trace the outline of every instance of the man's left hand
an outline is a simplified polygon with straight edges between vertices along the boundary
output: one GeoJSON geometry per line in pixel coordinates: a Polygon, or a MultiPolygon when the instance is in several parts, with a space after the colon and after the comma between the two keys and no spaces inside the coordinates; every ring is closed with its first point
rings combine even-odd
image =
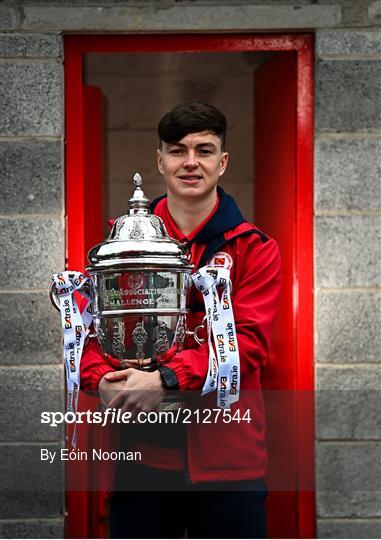
{"type": "Polygon", "coordinates": [[[163,400],[166,393],[162,383],[159,371],[148,372],[137,370],[132,367],[127,369],[106,373],[104,377],[107,381],[112,382],[125,380],[123,387],[109,403],[107,408],[120,408],[122,412],[130,411],[134,418],[141,412],[149,412],[153,410],[157,410],[163,400]]]}

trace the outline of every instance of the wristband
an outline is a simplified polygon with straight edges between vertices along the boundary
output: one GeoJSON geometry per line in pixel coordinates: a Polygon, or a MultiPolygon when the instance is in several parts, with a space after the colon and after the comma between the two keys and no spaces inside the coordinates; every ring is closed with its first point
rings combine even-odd
{"type": "Polygon", "coordinates": [[[178,380],[176,375],[174,371],[170,368],[165,366],[160,366],[158,369],[164,388],[168,389],[169,390],[178,390],[179,388],[178,380]]]}

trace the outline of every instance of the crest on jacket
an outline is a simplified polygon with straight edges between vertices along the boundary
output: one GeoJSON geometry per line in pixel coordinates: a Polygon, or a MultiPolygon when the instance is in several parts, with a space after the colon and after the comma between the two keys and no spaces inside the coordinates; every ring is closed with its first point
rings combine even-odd
{"type": "Polygon", "coordinates": [[[213,256],[208,263],[208,266],[216,267],[221,268],[231,269],[233,262],[232,258],[228,253],[224,252],[217,252],[213,256]]]}

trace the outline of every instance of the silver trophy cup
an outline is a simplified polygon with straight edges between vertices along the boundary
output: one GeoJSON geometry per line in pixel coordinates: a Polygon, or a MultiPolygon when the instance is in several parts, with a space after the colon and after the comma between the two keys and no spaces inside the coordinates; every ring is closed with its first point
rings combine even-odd
{"type": "MultiPolygon", "coordinates": [[[[137,173],[134,177],[135,190],[129,202],[129,214],[120,217],[115,221],[108,239],[92,248],[88,255],[89,264],[86,270],[91,279],[89,287],[92,303],[94,332],[103,352],[119,360],[121,368],[127,365],[128,360],[133,360],[140,369],[153,370],[162,362],[164,353],[174,345],[178,351],[182,349],[186,335],[192,334],[198,344],[203,342],[198,336],[199,326],[192,332],[187,331],[186,324],[187,309],[186,305],[187,293],[192,281],[190,277],[192,267],[188,250],[179,242],[169,237],[161,219],[149,212],[149,201],[141,190],[142,177],[137,173]]],[[[50,294],[52,302],[59,308],[59,304],[53,284],[50,294]]]]}

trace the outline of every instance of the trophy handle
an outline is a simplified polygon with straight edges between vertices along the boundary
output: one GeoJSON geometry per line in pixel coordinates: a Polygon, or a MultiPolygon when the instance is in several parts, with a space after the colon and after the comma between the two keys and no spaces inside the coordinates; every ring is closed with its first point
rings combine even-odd
{"type": "Polygon", "coordinates": [[[191,331],[187,330],[186,332],[187,336],[192,336],[198,345],[201,345],[205,343],[205,339],[199,336],[198,332],[202,330],[206,330],[205,326],[206,316],[207,315],[205,315],[200,325],[196,326],[193,331],[191,331]]]}
{"type": "Polygon", "coordinates": [[[50,285],[49,292],[49,297],[51,302],[55,308],[59,311],[60,311],[60,306],[57,295],[56,290],[55,283],[52,281],[50,285]]]}

